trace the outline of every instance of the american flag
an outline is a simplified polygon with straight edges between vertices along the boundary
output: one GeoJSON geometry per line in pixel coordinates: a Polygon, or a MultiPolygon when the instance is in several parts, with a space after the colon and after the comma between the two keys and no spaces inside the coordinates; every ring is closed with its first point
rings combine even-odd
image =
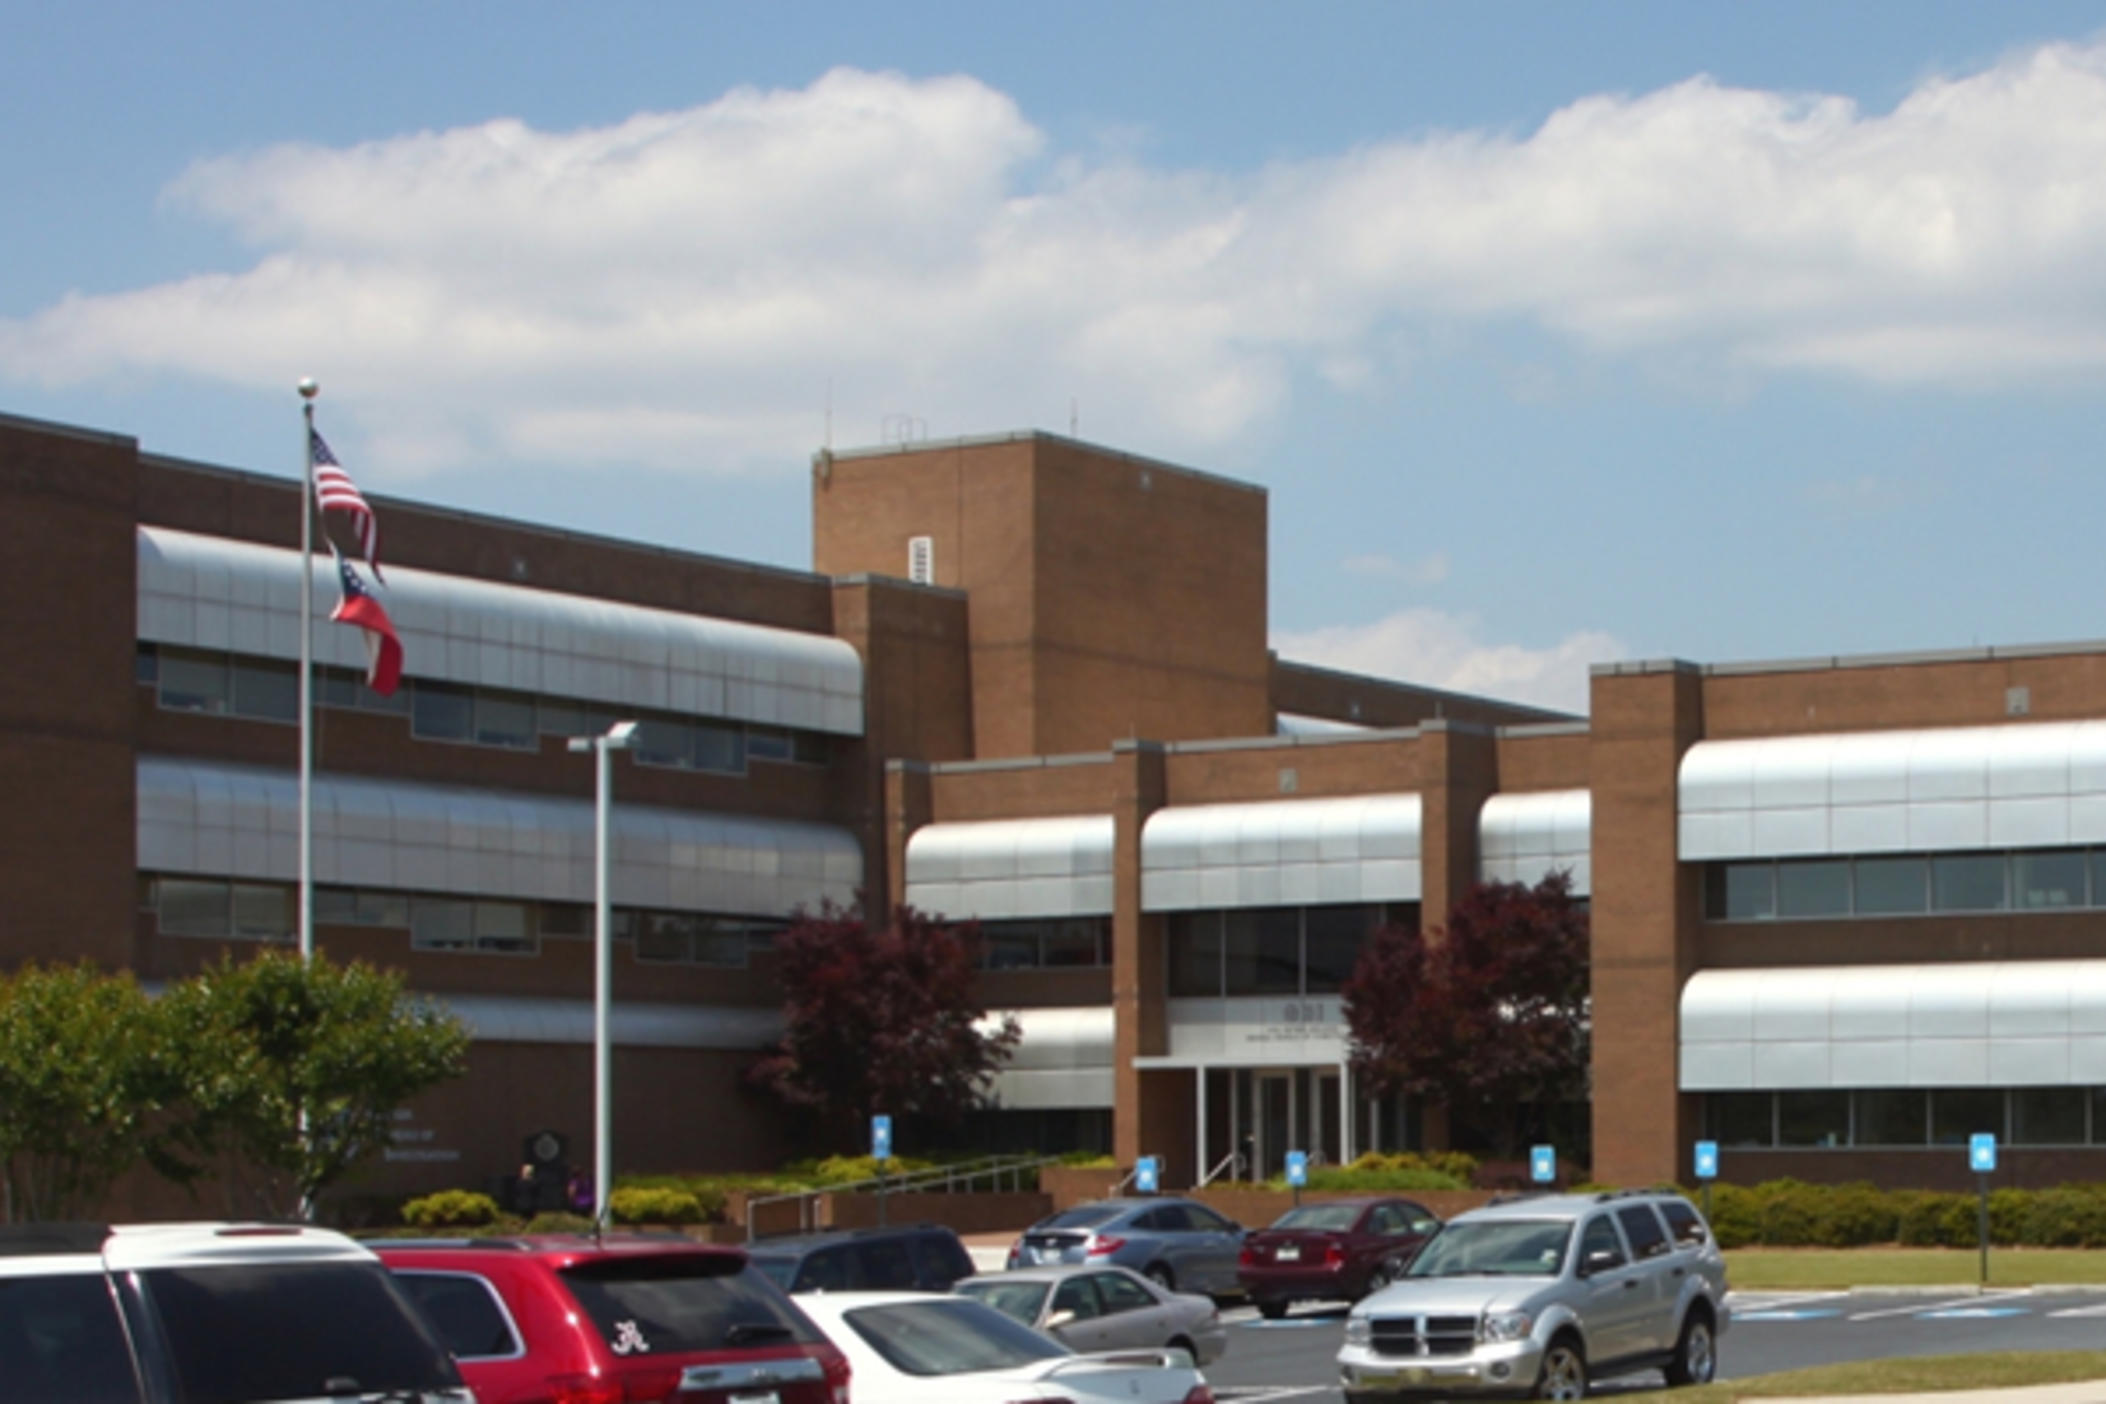
{"type": "Polygon", "coordinates": [[[310,428],[310,452],[318,507],[324,511],[341,511],[351,516],[362,552],[373,570],[376,580],[385,583],[377,558],[378,538],[376,517],[359,490],[342,468],[319,432],[310,428]]]}

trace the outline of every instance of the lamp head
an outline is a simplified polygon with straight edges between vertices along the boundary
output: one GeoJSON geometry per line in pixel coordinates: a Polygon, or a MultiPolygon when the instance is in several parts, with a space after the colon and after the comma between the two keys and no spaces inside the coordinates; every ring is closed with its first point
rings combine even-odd
{"type": "Polygon", "coordinates": [[[612,748],[627,748],[633,745],[640,723],[635,720],[622,720],[613,724],[606,734],[606,744],[612,748]]]}

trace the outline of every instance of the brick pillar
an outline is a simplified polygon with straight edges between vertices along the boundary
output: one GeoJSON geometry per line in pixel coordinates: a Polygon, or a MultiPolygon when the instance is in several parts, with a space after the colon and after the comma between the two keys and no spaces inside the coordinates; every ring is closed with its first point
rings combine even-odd
{"type": "Polygon", "coordinates": [[[1114,889],[1112,982],[1115,1025],[1114,1060],[1114,1145],[1116,1160],[1129,1167],[1140,1154],[1161,1154],[1172,1158],[1163,1175],[1165,1185],[1189,1181],[1190,1136],[1175,1129],[1189,1120],[1177,1098],[1190,1102],[1190,1074],[1136,1068],[1135,1058],[1167,1053],[1167,977],[1163,917],[1143,913],[1141,903],[1141,832],[1148,818],[1167,801],[1166,751],[1159,743],[1122,739],[1113,745],[1114,889]]]}
{"type": "Polygon", "coordinates": [[[1694,665],[1679,661],[1600,667],[1591,681],[1592,890],[1593,1178],[1607,1184],[1644,1185],[1681,1176],[1694,1135],[1693,1101],[1678,1092],[1678,997],[1691,968],[1701,908],[1700,868],[1677,862],[1678,768],[1682,754],[1703,734],[1702,679],[1694,665]]]}
{"type": "MultiPolygon", "coordinates": [[[[1433,720],[1421,724],[1419,738],[1421,818],[1421,931],[1444,930],[1454,905],[1478,878],[1478,820],[1484,802],[1497,788],[1496,743],[1491,729],[1473,723],[1433,720]]],[[[1446,1149],[1451,1147],[1449,1112],[1445,1104],[1427,1103],[1421,1108],[1420,1137],[1426,1149],[1446,1149]]]]}
{"type": "Polygon", "coordinates": [[[906,901],[905,848],[912,833],[932,820],[933,808],[930,766],[922,762],[893,759],[886,762],[884,788],[884,863],[881,872],[865,885],[870,892],[877,893],[881,876],[887,907],[906,901]]]}

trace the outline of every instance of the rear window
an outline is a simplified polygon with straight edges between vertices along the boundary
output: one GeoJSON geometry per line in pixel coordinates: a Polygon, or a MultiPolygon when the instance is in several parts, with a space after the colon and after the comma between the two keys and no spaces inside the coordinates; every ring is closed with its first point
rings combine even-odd
{"type": "Polygon", "coordinates": [[[152,1269],[141,1274],[146,1294],[161,1324],[184,1404],[225,1404],[229,1401],[297,1399],[349,1394],[460,1388],[459,1375],[443,1347],[425,1328],[378,1262],[303,1262],[152,1269]]]}
{"type": "Polygon", "coordinates": [[[1037,1229],[1089,1228],[1107,1222],[1123,1211],[1115,1206],[1085,1206],[1074,1207],[1053,1216],[1033,1226],[1037,1229]]]}
{"type": "Polygon", "coordinates": [[[815,1343],[824,1338],[761,1273],[747,1271],[741,1258],[726,1254],[603,1259],[568,1268],[560,1276],[614,1353],[625,1356],[734,1349],[765,1345],[815,1343]]]}
{"type": "Polygon", "coordinates": [[[100,1273],[0,1278],[0,1404],[128,1404],[141,1398],[122,1328],[106,1279],[100,1273]]]}
{"type": "Polygon", "coordinates": [[[1617,1209],[1617,1217],[1623,1226],[1635,1259],[1646,1259],[1668,1250],[1669,1243],[1658,1218],[1649,1206],[1640,1204],[1617,1209]]]}
{"type": "Polygon", "coordinates": [[[845,1322],[893,1367],[906,1374],[921,1377],[945,1376],[1018,1367],[1071,1353],[1047,1337],[982,1304],[957,1297],[935,1297],[924,1303],[904,1303],[855,1309],[844,1314],[845,1322]]]}
{"type": "Polygon", "coordinates": [[[472,1273],[420,1271],[395,1269],[396,1278],[457,1360],[501,1358],[519,1355],[523,1352],[511,1323],[492,1286],[483,1278],[472,1273]]]}
{"type": "Polygon", "coordinates": [[[1360,1212],[1358,1205],[1312,1204],[1291,1209],[1274,1221],[1272,1228],[1343,1232],[1351,1229],[1360,1212]]]}
{"type": "Polygon", "coordinates": [[[1659,1206],[1676,1240],[1683,1243],[1702,1243],[1706,1236],[1701,1220],[1694,1208],[1684,1201],[1677,1199],[1659,1201],[1659,1206]]]}

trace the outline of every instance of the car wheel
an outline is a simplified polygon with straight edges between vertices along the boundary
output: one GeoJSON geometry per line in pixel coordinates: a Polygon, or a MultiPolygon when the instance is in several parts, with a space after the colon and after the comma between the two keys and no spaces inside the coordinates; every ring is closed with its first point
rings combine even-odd
{"type": "Polygon", "coordinates": [[[1271,1320],[1281,1319],[1287,1312],[1289,1304],[1283,1300],[1260,1300],[1256,1304],[1261,1315],[1264,1319],[1271,1320]]]}
{"type": "Polygon", "coordinates": [[[1582,1351],[1570,1337],[1562,1337],[1554,1341],[1545,1355],[1533,1394],[1535,1398],[1570,1401],[1584,1399],[1588,1391],[1587,1367],[1582,1351]]]}
{"type": "Polygon", "coordinates": [[[1711,1323],[1701,1311],[1692,1311],[1684,1321],[1673,1357],[1665,1371],[1668,1384],[1675,1387],[1708,1384],[1714,1379],[1716,1370],[1715,1340],[1711,1323]]]}
{"type": "Polygon", "coordinates": [[[1172,1338],[1166,1344],[1166,1348],[1172,1349],[1183,1350],[1193,1359],[1195,1367],[1198,1363],[1198,1354],[1196,1346],[1189,1338],[1182,1336],[1172,1338]]]}
{"type": "Polygon", "coordinates": [[[1176,1291],[1173,1271],[1166,1264],[1156,1263],[1148,1266],[1144,1272],[1145,1276],[1166,1291],[1176,1291]]]}

